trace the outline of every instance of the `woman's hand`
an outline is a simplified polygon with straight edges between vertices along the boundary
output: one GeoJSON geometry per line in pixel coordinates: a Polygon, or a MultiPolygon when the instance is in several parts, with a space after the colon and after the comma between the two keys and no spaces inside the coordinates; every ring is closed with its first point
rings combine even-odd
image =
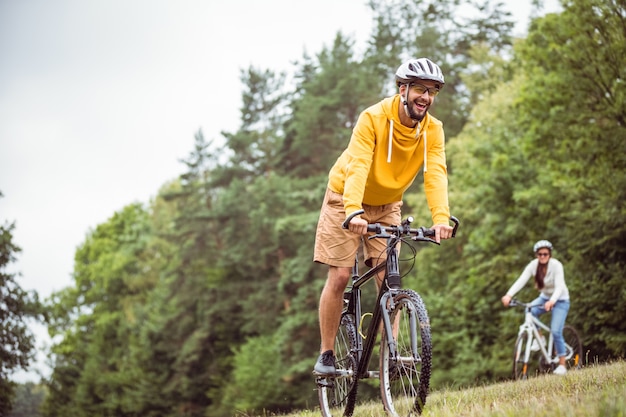
{"type": "Polygon", "coordinates": [[[508,307],[510,303],[512,297],[508,295],[506,295],[501,298],[502,304],[506,307],[508,307]]]}
{"type": "Polygon", "coordinates": [[[555,302],[551,300],[548,300],[544,305],[544,309],[549,312],[550,311],[551,311],[555,304],[555,302]]]}

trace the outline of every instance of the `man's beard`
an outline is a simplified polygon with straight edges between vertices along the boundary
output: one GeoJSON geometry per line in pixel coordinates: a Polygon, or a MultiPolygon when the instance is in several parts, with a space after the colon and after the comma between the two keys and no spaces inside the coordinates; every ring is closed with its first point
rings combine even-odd
{"type": "Polygon", "coordinates": [[[406,107],[408,114],[410,118],[419,122],[421,122],[425,116],[428,109],[428,107],[427,106],[422,115],[417,114],[413,109],[413,107],[407,104],[406,107]]]}

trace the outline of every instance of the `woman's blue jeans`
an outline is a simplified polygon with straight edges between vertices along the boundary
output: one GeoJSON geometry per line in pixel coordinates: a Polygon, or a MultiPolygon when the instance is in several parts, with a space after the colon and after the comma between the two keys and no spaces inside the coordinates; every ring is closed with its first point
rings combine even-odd
{"type": "MultiPolygon", "coordinates": [[[[551,311],[552,315],[551,320],[551,333],[553,334],[556,352],[558,356],[566,356],[566,350],[563,335],[563,329],[570,306],[570,300],[558,300],[553,307],[551,311]]],[[[531,303],[534,305],[540,305],[531,309],[532,314],[537,317],[547,312],[546,311],[543,305],[550,299],[543,296],[540,296],[531,303]]]]}

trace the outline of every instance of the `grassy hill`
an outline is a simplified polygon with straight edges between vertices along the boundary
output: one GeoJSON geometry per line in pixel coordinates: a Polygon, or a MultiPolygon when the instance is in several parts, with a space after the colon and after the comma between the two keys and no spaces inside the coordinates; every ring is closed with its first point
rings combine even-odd
{"type": "MultiPolygon", "coordinates": [[[[434,392],[428,397],[425,411],[423,417],[580,417],[626,417],[626,362],[622,361],[616,363],[601,365],[591,365],[577,371],[573,371],[562,377],[549,374],[532,378],[525,381],[509,381],[491,385],[458,390],[443,390],[434,392]]],[[[384,416],[382,404],[378,402],[358,405],[353,416],[364,417],[373,417],[384,416]]],[[[320,416],[319,409],[286,415],[285,417],[305,417],[320,416]]]]}

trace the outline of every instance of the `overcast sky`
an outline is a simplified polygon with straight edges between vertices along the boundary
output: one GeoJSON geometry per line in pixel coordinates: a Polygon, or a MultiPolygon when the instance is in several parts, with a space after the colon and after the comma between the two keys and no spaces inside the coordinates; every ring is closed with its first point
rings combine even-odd
{"type": "MultiPolygon", "coordinates": [[[[192,151],[194,134],[201,128],[206,138],[220,140],[220,132],[238,130],[241,101],[240,70],[251,66],[278,71],[291,69],[290,64],[306,52],[314,54],[330,44],[338,31],[354,38],[360,51],[371,32],[371,14],[364,0],[318,0],[310,3],[293,0],[242,0],[230,2],[219,0],[0,0],[0,193],[0,223],[15,222],[14,241],[23,250],[9,270],[21,273],[18,281],[25,290],[37,290],[42,298],[72,284],[73,255],[89,231],[132,202],[149,203],[162,185],[185,171],[180,161],[192,151]]],[[[519,21],[515,34],[524,34],[530,10],[526,0],[504,0],[519,21]]]]}

